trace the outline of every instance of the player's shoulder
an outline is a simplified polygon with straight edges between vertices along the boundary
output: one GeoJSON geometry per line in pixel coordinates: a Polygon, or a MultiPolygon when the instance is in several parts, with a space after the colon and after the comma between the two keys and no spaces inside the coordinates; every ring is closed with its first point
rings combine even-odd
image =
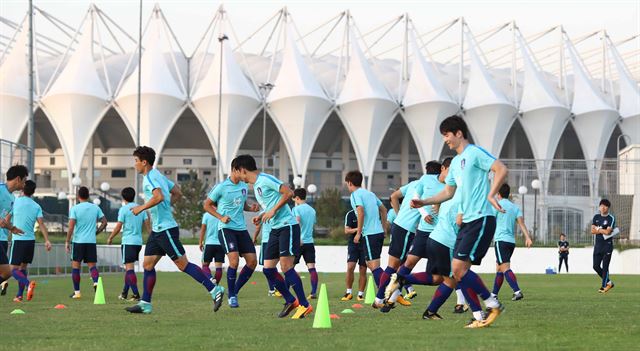
{"type": "Polygon", "coordinates": [[[479,158],[483,158],[488,157],[495,160],[497,158],[487,150],[482,147],[475,144],[469,144],[467,148],[465,148],[465,152],[466,152],[473,157],[479,158]]]}

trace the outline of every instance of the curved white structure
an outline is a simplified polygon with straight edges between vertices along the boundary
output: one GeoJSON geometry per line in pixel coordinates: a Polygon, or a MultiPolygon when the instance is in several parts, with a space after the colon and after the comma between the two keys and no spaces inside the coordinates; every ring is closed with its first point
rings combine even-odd
{"type": "Polygon", "coordinates": [[[632,144],[640,143],[640,89],[637,82],[634,82],[630,76],[620,55],[613,45],[609,42],[609,51],[614,62],[619,78],[620,99],[619,104],[619,113],[622,119],[621,123],[622,133],[629,135],[632,144]]]}

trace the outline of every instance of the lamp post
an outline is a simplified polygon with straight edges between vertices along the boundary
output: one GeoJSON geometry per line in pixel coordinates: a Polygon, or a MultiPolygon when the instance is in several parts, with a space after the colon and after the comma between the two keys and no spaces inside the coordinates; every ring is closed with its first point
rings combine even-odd
{"type": "Polygon", "coordinates": [[[317,191],[317,186],[314,184],[309,184],[307,188],[307,192],[311,195],[311,202],[313,205],[314,201],[314,195],[317,191]]]}
{"type": "Polygon", "coordinates": [[[221,130],[222,108],[222,89],[223,67],[223,59],[224,41],[230,39],[224,34],[222,32],[218,38],[220,45],[220,59],[219,86],[218,109],[218,119],[217,142],[218,155],[217,166],[217,177],[218,182],[222,182],[223,177],[223,173],[221,165],[221,130]]]}
{"type": "Polygon", "coordinates": [[[262,97],[263,120],[262,123],[262,143],[261,166],[261,171],[264,172],[265,167],[266,133],[266,99],[269,93],[274,86],[273,84],[269,83],[260,83],[259,87],[262,97]]]}
{"type": "MultiPolygon", "coordinates": [[[[100,185],[100,189],[102,192],[103,197],[107,202],[107,193],[110,189],[110,184],[107,182],[102,182],[100,185]]],[[[103,209],[106,210],[106,209],[107,208],[103,209]]]]}
{"type": "Polygon", "coordinates": [[[537,238],[536,234],[537,230],[537,219],[538,215],[537,202],[537,196],[538,192],[541,187],[541,182],[539,179],[535,179],[531,182],[531,186],[534,190],[534,225],[533,229],[534,235],[533,233],[534,238],[537,238]]]}
{"type": "Polygon", "coordinates": [[[71,200],[69,205],[70,207],[77,201],[75,201],[78,188],[82,183],[81,177],[75,176],[72,178],[73,194],[69,194],[69,199],[73,198],[73,203],[71,200]]]}
{"type": "Polygon", "coordinates": [[[522,208],[523,216],[527,215],[526,214],[525,211],[525,196],[528,192],[528,188],[524,185],[521,185],[518,189],[518,193],[520,194],[522,201],[522,208]]]}
{"type": "Polygon", "coordinates": [[[296,176],[295,178],[294,176],[293,183],[295,188],[299,188],[302,184],[302,178],[300,176],[296,176]]]}

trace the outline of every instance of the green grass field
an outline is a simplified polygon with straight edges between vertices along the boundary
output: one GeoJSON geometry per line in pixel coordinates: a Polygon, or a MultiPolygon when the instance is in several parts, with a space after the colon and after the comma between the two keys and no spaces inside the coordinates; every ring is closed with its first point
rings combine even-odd
{"type": "MultiPolygon", "coordinates": [[[[280,298],[267,297],[265,277],[258,271],[239,295],[240,308],[232,311],[225,303],[218,313],[213,314],[209,295],[187,275],[179,273],[159,273],[154,293],[154,313],[150,315],[130,315],[123,309],[132,303],[118,301],[116,297],[122,287],[122,276],[118,274],[103,275],[107,305],[93,305],[93,292],[88,275],[82,277],[83,299],[75,301],[67,298],[72,289],[71,278],[39,278],[34,301],[17,304],[11,301],[18,285],[13,279],[7,296],[0,297],[1,333],[0,350],[126,350],[137,349],[158,350],[233,349],[238,350],[259,349],[278,350],[331,349],[335,350],[438,349],[467,350],[605,349],[618,350],[637,349],[640,332],[640,279],[636,276],[613,276],[616,287],[606,295],[596,293],[599,282],[594,275],[519,275],[519,281],[525,295],[524,301],[512,302],[509,286],[505,282],[500,295],[506,307],[505,313],[489,329],[467,330],[462,328],[471,315],[454,315],[455,293],[439,312],[446,320],[438,321],[423,321],[421,316],[434,291],[434,287],[420,287],[411,307],[398,307],[386,315],[367,306],[351,314],[339,314],[357,301],[339,302],[344,286],[342,274],[320,274],[321,283],[327,283],[331,313],[338,313],[341,319],[334,319],[332,329],[312,329],[313,318],[297,320],[275,318],[282,304],[280,298]],[[24,309],[25,315],[9,315],[14,308],[24,309]],[[67,305],[67,309],[57,310],[52,307],[60,303],[67,305]]],[[[485,274],[484,279],[488,286],[493,284],[492,277],[485,274]]],[[[303,282],[308,286],[308,275],[303,273],[303,282]]]]}

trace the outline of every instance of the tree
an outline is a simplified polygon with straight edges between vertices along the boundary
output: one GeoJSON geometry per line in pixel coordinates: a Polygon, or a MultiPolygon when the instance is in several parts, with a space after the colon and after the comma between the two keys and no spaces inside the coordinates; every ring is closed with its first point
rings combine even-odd
{"type": "Polygon", "coordinates": [[[190,173],[190,179],[181,183],[180,186],[183,196],[174,206],[174,210],[175,218],[181,228],[189,230],[195,238],[199,228],[200,228],[202,216],[204,211],[202,205],[203,202],[207,193],[207,185],[197,178],[197,174],[192,170],[190,173]]]}
{"type": "Polygon", "coordinates": [[[317,214],[317,219],[318,225],[331,228],[342,225],[345,212],[347,211],[342,199],[340,192],[337,188],[328,188],[321,192],[320,196],[314,203],[317,214]]]}

